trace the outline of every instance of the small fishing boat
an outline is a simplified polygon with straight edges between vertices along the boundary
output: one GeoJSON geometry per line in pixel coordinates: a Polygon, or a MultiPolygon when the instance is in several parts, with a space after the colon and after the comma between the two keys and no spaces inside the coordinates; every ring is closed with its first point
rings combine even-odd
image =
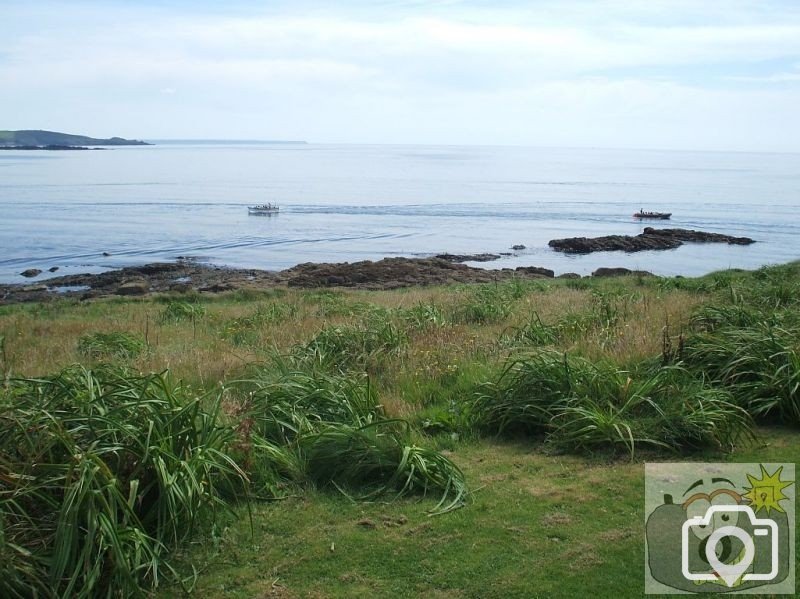
{"type": "Polygon", "coordinates": [[[654,212],[641,210],[638,212],[633,214],[633,218],[644,219],[661,219],[663,220],[670,219],[671,213],[654,212]]]}
{"type": "Polygon", "coordinates": [[[248,213],[252,215],[261,215],[274,214],[279,212],[279,206],[268,203],[248,207],[248,213]]]}

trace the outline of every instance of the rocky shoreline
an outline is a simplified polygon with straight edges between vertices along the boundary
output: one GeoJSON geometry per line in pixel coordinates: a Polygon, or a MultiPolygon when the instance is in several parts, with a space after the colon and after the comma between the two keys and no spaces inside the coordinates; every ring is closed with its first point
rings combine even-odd
{"type": "MultiPolygon", "coordinates": [[[[313,288],[340,287],[358,289],[382,290],[416,286],[444,285],[458,283],[488,283],[516,278],[533,279],[555,279],[554,270],[537,267],[524,267],[487,270],[437,258],[386,258],[381,260],[350,263],[304,263],[282,271],[217,267],[184,260],[168,263],[156,263],[93,274],[79,274],[59,276],[37,283],[0,285],[0,305],[24,302],[49,301],[61,297],[76,298],[82,300],[119,296],[140,297],[155,293],[216,293],[235,290],[264,289],[276,287],[313,288]]],[[[633,274],[626,269],[598,269],[593,276],[633,274]]],[[[564,273],[557,278],[581,278],[576,273],[564,273]]]]}
{"type": "MultiPolygon", "coordinates": [[[[485,283],[517,278],[555,278],[555,273],[550,269],[532,266],[489,270],[466,265],[462,262],[482,262],[496,260],[505,254],[446,254],[428,258],[385,258],[381,260],[349,263],[303,263],[282,271],[218,267],[179,257],[175,262],[155,263],[109,271],[97,274],[73,274],[54,277],[40,282],[13,284],[0,284],[0,304],[50,300],[60,297],[78,298],[82,300],[115,296],[143,296],[153,293],[216,293],[241,289],[262,289],[280,286],[300,288],[339,287],[376,290],[459,283],[485,283]]],[[[648,227],[638,236],[609,236],[593,238],[578,237],[550,241],[549,245],[556,251],[579,254],[601,251],[635,251],[673,249],[687,242],[749,245],[753,239],[681,229],[655,229],[648,227]]],[[[621,268],[598,268],[592,273],[592,277],[633,275],[648,276],[652,273],[621,268]]],[[[43,272],[32,267],[19,274],[32,280],[43,272]]],[[[563,273],[558,278],[581,278],[577,273],[563,273]]],[[[50,273],[57,271],[58,266],[49,268],[50,273]]],[[[514,250],[525,249],[520,244],[514,250]]]]}

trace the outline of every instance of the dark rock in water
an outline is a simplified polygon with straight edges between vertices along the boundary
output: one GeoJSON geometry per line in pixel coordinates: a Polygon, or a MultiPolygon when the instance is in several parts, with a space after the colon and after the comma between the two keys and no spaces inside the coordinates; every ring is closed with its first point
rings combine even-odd
{"type": "Polygon", "coordinates": [[[646,227],[642,234],[636,236],[614,235],[593,238],[579,237],[552,240],[547,244],[557,251],[580,254],[601,251],[617,251],[634,252],[650,250],[660,250],[673,249],[681,246],[684,242],[717,243],[724,243],[742,245],[754,243],[752,239],[744,237],[734,237],[721,234],[681,229],[655,229],[651,227],[646,227]]]}
{"type": "Polygon", "coordinates": [[[502,256],[511,256],[514,255],[510,252],[499,252],[499,255],[502,256]]]}
{"type": "Polygon", "coordinates": [[[634,252],[648,250],[658,250],[673,249],[682,245],[681,240],[675,240],[665,237],[653,237],[613,235],[594,238],[581,237],[551,240],[548,245],[559,252],[583,254],[601,251],[617,251],[634,252]]]}
{"type": "Polygon", "coordinates": [[[486,262],[496,260],[500,258],[500,255],[487,253],[463,255],[445,253],[434,256],[438,259],[458,263],[470,261],[479,262],[486,262]]]}
{"type": "Polygon", "coordinates": [[[116,295],[131,296],[135,296],[144,295],[148,293],[150,289],[150,284],[146,281],[130,281],[120,285],[115,292],[116,295]]]}
{"type": "Polygon", "coordinates": [[[540,267],[530,266],[528,267],[517,267],[516,272],[524,273],[541,277],[546,278],[553,278],[555,274],[553,270],[548,269],[540,267]]]}
{"type": "Polygon", "coordinates": [[[48,271],[52,273],[58,271],[59,269],[59,267],[57,266],[53,266],[49,268],[48,271]]]}
{"type": "Polygon", "coordinates": [[[648,271],[634,270],[620,267],[618,268],[606,268],[600,267],[592,273],[592,277],[605,277],[628,276],[655,276],[648,271]]]}
{"type": "Polygon", "coordinates": [[[39,269],[34,268],[30,268],[20,273],[21,276],[28,278],[30,278],[38,276],[42,271],[39,269]]]}
{"type": "Polygon", "coordinates": [[[526,249],[526,246],[524,245],[518,244],[512,246],[511,249],[514,250],[519,251],[517,250],[522,250],[526,249]]]}
{"type": "Polygon", "coordinates": [[[102,255],[106,257],[110,256],[112,255],[108,252],[104,251],[103,253],[102,251],[102,255]]]}
{"type": "Polygon", "coordinates": [[[665,237],[686,242],[709,243],[725,243],[735,245],[749,245],[756,241],[747,237],[736,237],[722,234],[699,231],[680,229],[655,229],[651,227],[646,227],[641,235],[648,236],[665,237]]]}
{"type": "Polygon", "coordinates": [[[568,273],[563,273],[557,276],[556,278],[563,279],[578,279],[583,278],[579,274],[571,272],[566,272],[568,273]]]}

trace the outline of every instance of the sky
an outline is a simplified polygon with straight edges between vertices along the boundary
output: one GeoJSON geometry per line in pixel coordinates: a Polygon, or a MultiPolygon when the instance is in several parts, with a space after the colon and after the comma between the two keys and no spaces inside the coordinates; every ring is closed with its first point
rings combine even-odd
{"type": "Polygon", "coordinates": [[[394,1],[26,0],[0,0],[0,129],[45,129],[105,137],[115,135],[143,139],[285,139],[329,143],[461,144],[800,152],[800,0],[666,0],[394,1]]]}

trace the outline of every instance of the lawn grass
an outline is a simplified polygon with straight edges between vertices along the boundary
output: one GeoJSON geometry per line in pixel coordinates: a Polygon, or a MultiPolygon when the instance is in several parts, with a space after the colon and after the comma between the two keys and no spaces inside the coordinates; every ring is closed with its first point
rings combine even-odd
{"type": "Polygon", "coordinates": [[[186,398],[221,397],[220,425],[234,440],[226,452],[248,474],[251,501],[229,488],[224,499],[234,510],[205,520],[186,544],[172,544],[171,564],[184,582],[163,579],[157,594],[180,597],[188,584],[201,597],[372,597],[376,596],[491,597],[642,596],[644,461],[797,461],[800,295],[800,262],[751,272],[721,272],[696,279],[643,277],[533,281],[382,291],[277,289],[219,294],[0,306],[0,370],[6,380],[51,375],[75,363],[136,375],[167,370],[191,392],[186,398]],[[431,516],[462,501],[446,481],[461,480],[451,463],[464,474],[471,493],[463,508],[431,516]]]}
{"type": "MultiPolygon", "coordinates": [[[[393,502],[355,503],[338,494],[316,493],[254,508],[255,533],[243,519],[222,529],[212,543],[204,539],[191,544],[181,558],[200,568],[196,591],[202,597],[583,597],[640,597],[644,595],[644,459],[662,460],[656,454],[636,460],[547,455],[541,446],[511,441],[483,440],[459,445],[452,455],[475,489],[468,507],[442,517],[428,518],[429,501],[402,500],[393,502]]],[[[796,429],[760,428],[760,443],[730,454],[706,453],[680,458],[687,461],[799,461],[800,453],[796,429]]],[[[164,596],[179,596],[173,590],[164,596]]]]}

